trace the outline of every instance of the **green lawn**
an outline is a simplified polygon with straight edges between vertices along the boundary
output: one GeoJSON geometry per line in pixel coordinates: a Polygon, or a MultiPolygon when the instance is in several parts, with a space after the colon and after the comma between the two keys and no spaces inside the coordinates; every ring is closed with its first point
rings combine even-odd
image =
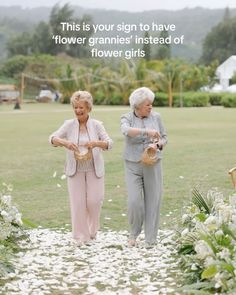
{"type": "MultiPolygon", "coordinates": [[[[70,222],[66,180],[59,179],[63,172],[65,155],[62,148],[54,148],[49,145],[48,140],[49,134],[60,126],[63,120],[74,117],[70,105],[52,104],[23,104],[21,110],[13,110],[13,105],[0,105],[0,150],[1,154],[0,169],[0,181],[13,185],[14,189],[12,195],[14,200],[24,217],[36,224],[45,227],[61,227],[70,222]],[[57,176],[53,178],[54,171],[57,171],[57,176]]],[[[177,224],[182,212],[183,207],[191,197],[191,188],[196,186],[205,191],[212,187],[217,187],[226,194],[234,192],[227,172],[231,167],[236,165],[236,156],[235,152],[236,140],[236,109],[226,109],[218,107],[210,108],[196,108],[174,109],[163,108],[159,109],[168,132],[169,142],[165,150],[165,156],[163,161],[164,175],[164,195],[161,214],[161,228],[172,228],[177,224]]],[[[112,151],[104,153],[106,164],[106,194],[101,217],[102,228],[121,229],[127,229],[126,206],[126,191],[124,181],[124,173],[122,156],[123,140],[119,127],[119,119],[121,114],[129,111],[129,107],[118,107],[96,106],[92,113],[93,117],[102,120],[107,130],[114,141],[114,147],[112,151]]]]}

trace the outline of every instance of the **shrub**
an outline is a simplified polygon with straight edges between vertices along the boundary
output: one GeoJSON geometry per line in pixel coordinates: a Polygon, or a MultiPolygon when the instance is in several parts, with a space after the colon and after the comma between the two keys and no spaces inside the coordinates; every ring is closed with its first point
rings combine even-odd
{"type": "Polygon", "coordinates": [[[224,95],[222,99],[222,105],[225,107],[236,107],[236,94],[226,94],[228,95],[224,95]]]}
{"type": "Polygon", "coordinates": [[[211,105],[221,105],[222,103],[222,98],[224,94],[220,93],[209,93],[209,101],[211,105]]]}
{"type": "Polygon", "coordinates": [[[167,93],[157,92],[155,95],[155,99],[153,105],[156,106],[168,106],[168,95],[167,93]]]}
{"type": "Polygon", "coordinates": [[[183,106],[186,107],[205,107],[209,105],[209,95],[206,93],[197,92],[193,93],[189,92],[190,93],[184,93],[183,98],[183,106]]]}
{"type": "Polygon", "coordinates": [[[19,55],[17,55],[7,60],[4,64],[1,70],[2,75],[13,78],[16,75],[24,71],[24,70],[29,62],[29,58],[25,56],[19,55]]]}
{"type": "Polygon", "coordinates": [[[104,100],[105,100],[104,93],[100,91],[97,91],[93,96],[93,102],[95,105],[99,105],[103,104],[104,100]]]}
{"type": "Polygon", "coordinates": [[[110,99],[108,104],[113,105],[120,105],[124,104],[123,99],[121,94],[117,93],[113,93],[111,99],[110,99]]]}

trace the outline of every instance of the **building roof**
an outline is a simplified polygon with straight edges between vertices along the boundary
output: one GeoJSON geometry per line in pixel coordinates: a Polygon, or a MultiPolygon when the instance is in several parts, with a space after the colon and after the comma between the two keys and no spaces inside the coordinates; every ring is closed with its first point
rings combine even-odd
{"type": "Polygon", "coordinates": [[[232,55],[219,66],[217,67],[216,71],[216,75],[217,75],[219,79],[231,79],[234,75],[236,72],[236,55],[232,55]]]}

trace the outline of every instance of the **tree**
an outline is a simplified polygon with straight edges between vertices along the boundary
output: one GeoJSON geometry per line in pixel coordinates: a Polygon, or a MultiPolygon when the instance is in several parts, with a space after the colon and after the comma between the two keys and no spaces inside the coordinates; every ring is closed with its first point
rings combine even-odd
{"type": "MultiPolygon", "coordinates": [[[[52,36],[60,35],[62,37],[66,37],[72,34],[69,33],[71,32],[66,31],[62,31],[62,27],[61,22],[66,22],[71,23],[73,20],[73,11],[74,10],[70,9],[69,4],[65,4],[64,6],[60,7],[58,3],[52,8],[50,16],[49,24],[51,31],[52,36]]],[[[61,44],[57,44],[53,46],[51,54],[55,54],[66,51],[68,47],[68,45],[61,44]]]]}
{"type": "Polygon", "coordinates": [[[75,22],[79,24],[82,29],[84,23],[85,24],[89,25],[89,30],[82,30],[76,35],[82,38],[85,38],[85,43],[83,44],[70,45],[68,49],[67,48],[67,53],[71,56],[77,57],[80,58],[88,57],[89,55],[88,41],[89,37],[93,34],[92,22],[93,24],[91,16],[88,15],[84,15],[81,19],[76,19],[75,22]]]}
{"type": "MultiPolygon", "coordinates": [[[[166,43],[164,44],[160,44],[158,47],[158,48],[155,58],[161,60],[167,59],[171,57],[171,49],[170,44],[166,44],[166,43]]],[[[160,40],[167,40],[165,39],[169,37],[169,34],[167,30],[163,30],[160,34],[160,40]]]]}
{"type": "Polygon", "coordinates": [[[32,38],[30,33],[26,32],[24,32],[19,36],[11,38],[8,42],[7,45],[8,56],[11,57],[15,55],[30,55],[32,52],[32,38]]]}
{"type": "Polygon", "coordinates": [[[208,64],[215,60],[217,60],[221,63],[229,57],[235,54],[236,42],[236,17],[224,20],[212,29],[210,33],[206,37],[203,42],[203,51],[202,56],[200,61],[206,64],[208,64]]]}
{"type": "Polygon", "coordinates": [[[52,53],[54,45],[53,47],[53,45],[51,37],[51,29],[48,23],[44,22],[40,22],[36,28],[36,29],[32,37],[33,42],[33,52],[36,53],[52,53]]]}
{"type": "Polygon", "coordinates": [[[229,7],[226,7],[225,10],[223,18],[224,21],[229,20],[231,16],[230,15],[230,11],[229,7]]]}
{"type": "Polygon", "coordinates": [[[148,31],[145,31],[144,38],[144,40],[147,40],[147,43],[144,43],[143,48],[144,53],[145,51],[145,60],[149,61],[151,57],[151,49],[150,44],[148,40],[149,40],[149,35],[148,31]]]}
{"type": "Polygon", "coordinates": [[[88,55],[87,39],[93,34],[93,30],[91,25],[92,21],[91,17],[86,15],[79,19],[73,17],[73,12],[68,3],[61,7],[57,3],[51,10],[50,18],[48,23],[44,22],[40,22],[36,27],[33,33],[23,33],[17,37],[9,40],[7,47],[8,52],[10,57],[11,56],[19,54],[25,55],[36,54],[40,53],[47,54],[56,55],[63,52],[71,56],[75,56],[80,58],[89,56],[88,55]],[[86,37],[86,41],[85,44],[56,44],[52,38],[52,37],[58,35],[62,37],[86,37]],[[65,22],[72,24],[79,24],[81,28],[83,23],[89,24],[89,30],[82,30],[82,29],[78,31],[62,29],[62,23],[65,22]]]}

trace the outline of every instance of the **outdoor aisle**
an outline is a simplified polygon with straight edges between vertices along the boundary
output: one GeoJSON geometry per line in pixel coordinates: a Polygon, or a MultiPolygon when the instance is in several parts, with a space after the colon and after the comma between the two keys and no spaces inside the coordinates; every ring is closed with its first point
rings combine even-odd
{"type": "Polygon", "coordinates": [[[176,253],[175,245],[171,239],[173,231],[159,231],[158,244],[155,248],[147,249],[144,246],[143,236],[141,236],[139,247],[133,248],[127,248],[127,237],[128,233],[126,231],[118,232],[106,231],[108,232],[99,232],[98,238],[92,245],[88,246],[79,247],[74,244],[71,238],[71,233],[64,230],[35,229],[28,232],[30,240],[21,242],[23,251],[18,254],[14,262],[16,269],[16,273],[9,275],[10,281],[8,280],[3,289],[1,294],[34,295],[53,294],[57,295],[76,294],[173,294],[177,294],[176,290],[180,281],[181,275],[180,271],[177,266],[176,253]]]}

